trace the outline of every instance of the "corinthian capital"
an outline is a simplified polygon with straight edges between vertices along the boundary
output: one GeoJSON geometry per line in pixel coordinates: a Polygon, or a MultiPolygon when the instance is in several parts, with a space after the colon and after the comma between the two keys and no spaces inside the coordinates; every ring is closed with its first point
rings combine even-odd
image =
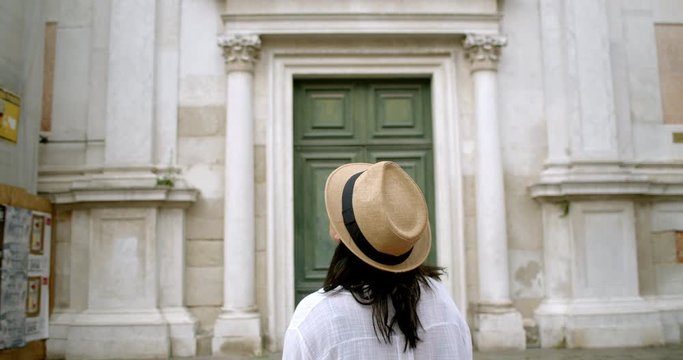
{"type": "Polygon", "coordinates": [[[499,59],[501,48],[507,44],[507,38],[501,35],[468,34],[463,42],[463,46],[466,52],[466,56],[472,64],[472,71],[488,69],[489,70],[496,70],[499,59]]]}
{"type": "Polygon", "coordinates": [[[261,42],[258,35],[248,34],[233,34],[231,35],[221,35],[218,39],[218,45],[222,48],[226,66],[226,71],[252,71],[255,62],[259,59],[259,55],[261,47],[261,42]]]}

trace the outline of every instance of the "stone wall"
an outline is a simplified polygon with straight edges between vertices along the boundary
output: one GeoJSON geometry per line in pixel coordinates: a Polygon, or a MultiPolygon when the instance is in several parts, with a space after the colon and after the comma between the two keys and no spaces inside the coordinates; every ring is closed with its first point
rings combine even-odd
{"type": "Polygon", "coordinates": [[[506,209],[509,247],[510,277],[510,295],[515,305],[525,318],[532,318],[534,310],[543,296],[543,239],[540,206],[528,195],[528,188],[537,178],[547,154],[547,146],[545,120],[543,112],[543,78],[540,49],[539,22],[531,20],[539,17],[538,0],[524,0],[522,1],[505,1],[502,11],[505,15],[502,20],[501,32],[508,37],[508,45],[503,51],[499,68],[499,83],[500,91],[499,114],[501,129],[501,137],[505,176],[506,209]]]}
{"type": "Polygon", "coordinates": [[[188,209],[186,233],[186,304],[191,312],[198,318],[200,326],[198,354],[209,354],[213,326],[223,301],[223,239],[225,128],[225,73],[221,49],[217,46],[216,35],[221,32],[222,22],[218,15],[222,12],[223,1],[213,0],[182,1],[181,15],[179,96],[178,113],[178,165],[181,167],[189,186],[199,189],[200,195],[196,203],[188,209]]]}
{"type": "Polygon", "coordinates": [[[17,143],[0,138],[0,183],[21,187],[32,193],[36,193],[39,131],[41,115],[44,34],[43,11],[43,0],[31,0],[27,1],[5,1],[0,4],[0,70],[0,87],[21,97],[21,104],[17,143]]]}

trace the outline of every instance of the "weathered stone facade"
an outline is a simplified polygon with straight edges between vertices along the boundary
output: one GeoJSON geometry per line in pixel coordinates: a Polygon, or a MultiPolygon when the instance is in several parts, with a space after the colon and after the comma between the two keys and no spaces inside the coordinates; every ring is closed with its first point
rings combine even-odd
{"type": "MultiPolygon", "coordinates": [[[[32,2],[36,9],[23,10],[40,44],[45,21],[57,22],[52,129],[42,134],[48,141],[31,149],[39,153],[37,189],[57,203],[56,304],[48,350],[53,357],[107,358],[180,356],[277,350],[294,307],[292,151],[293,81],[298,78],[426,77],[431,79],[437,254],[439,264],[448,268],[446,283],[460,309],[466,313],[478,348],[649,346],[682,342],[683,308],[683,143],[673,140],[683,132],[672,97],[683,95],[661,78],[676,79],[680,52],[676,26],[683,27],[683,6],[675,0],[638,1],[574,0],[363,1],[133,0],[32,2]]],[[[35,132],[40,111],[28,110],[22,120],[35,132]]],[[[29,103],[40,104],[40,90],[21,94],[29,103]]],[[[16,79],[5,74],[18,71],[0,63],[0,79],[16,79]]],[[[0,164],[3,176],[17,166],[0,164]]]]}

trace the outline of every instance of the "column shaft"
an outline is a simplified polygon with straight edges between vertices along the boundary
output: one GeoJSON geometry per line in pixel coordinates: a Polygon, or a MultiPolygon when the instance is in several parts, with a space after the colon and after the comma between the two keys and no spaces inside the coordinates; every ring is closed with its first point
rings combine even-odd
{"type": "Polygon", "coordinates": [[[497,116],[497,93],[496,74],[494,70],[483,69],[473,73],[477,130],[477,148],[478,152],[477,163],[476,190],[478,257],[480,288],[480,302],[485,304],[498,305],[510,305],[509,292],[507,245],[504,188],[498,121],[497,116]]]}
{"type": "Polygon", "coordinates": [[[253,75],[247,71],[230,71],[227,77],[227,95],[226,160],[225,175],[226,179],[224,233],[224,310],[253,310],[255,303],[255,265],[254,224],[254,187],[252,89],[253,75]]]}

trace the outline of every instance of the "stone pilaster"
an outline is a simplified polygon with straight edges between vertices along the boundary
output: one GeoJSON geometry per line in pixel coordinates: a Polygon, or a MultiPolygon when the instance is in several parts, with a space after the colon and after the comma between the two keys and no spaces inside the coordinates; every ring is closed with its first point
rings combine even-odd
{"type": "Polygon", "coordinates": [[[256,304],[255,293],[255,243],[254,178],[253,107],[253,69],[258,57],[261,43],[258,35],[238,35],[220,36],[218,43],[223,49],[227,73],[225,173],[224,228],[224,296],[222,312],[216,321],[212,343],[214,354],[233,354],[238,352],[261,353],[261,340],[260,317],[256,304]]]}
{"type": "Polygon", "coordinates": [[[468,34],[462,44],[470,61],[473,83],[475,114],[477,126],[476,196],[479,281],[479,302],[475,318],[475,343],[479,349],[525,348],[525,338],[521,315],[512,307],[509,292],[509,275],[504,186],[497,107],[497,66],[501,49],[506,43],[505,37],[497,35],[468,34]]]}

